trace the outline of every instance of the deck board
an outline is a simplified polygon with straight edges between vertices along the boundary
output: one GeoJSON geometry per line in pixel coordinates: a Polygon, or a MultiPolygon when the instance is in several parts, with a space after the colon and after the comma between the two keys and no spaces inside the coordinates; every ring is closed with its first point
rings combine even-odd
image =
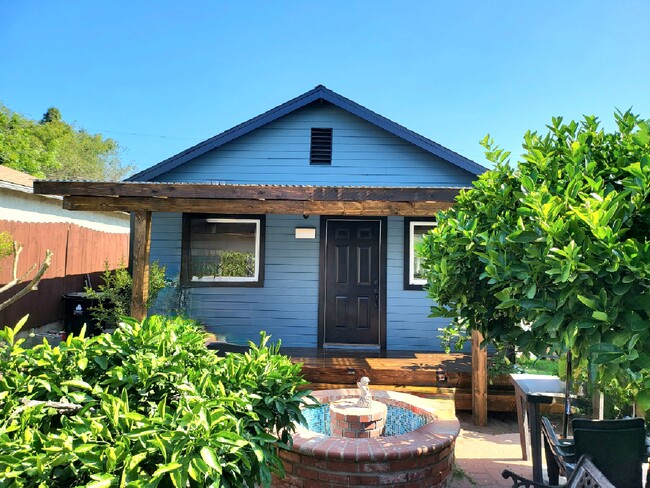
{"type": "MultiPolygon", "coordinates": [[[[390,389],[430,398],[453,400],[456,410],[471,410],[471,354],[410,351],[389,351],[350,349],[294,348],[282,347],[280,353],[289,356],[294,363],[302,363],[302,374],[309,383],[305,388],[316,389],[356,388],[356,382],[363,376],[370,377],[371,389],[390,389]]],[[[507,377],[491,378],[491,383],[488,388],[488,411],[515,412],[514,389],[507,377]]],[[[213,342],[208,346],[221,352],[243,352],[247,347],[213,342]]]]}

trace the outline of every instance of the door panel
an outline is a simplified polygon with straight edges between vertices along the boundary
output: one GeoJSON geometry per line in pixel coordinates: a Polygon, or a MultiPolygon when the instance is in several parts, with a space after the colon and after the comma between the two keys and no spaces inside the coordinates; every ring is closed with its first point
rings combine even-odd
{"type": "Polygon", "coordinates": [[[346,220],[328,220],[326,224],[325,286],[324,343],[380,345],[380,291],[382,291],[380,265],[380,221],[346,220]]]}

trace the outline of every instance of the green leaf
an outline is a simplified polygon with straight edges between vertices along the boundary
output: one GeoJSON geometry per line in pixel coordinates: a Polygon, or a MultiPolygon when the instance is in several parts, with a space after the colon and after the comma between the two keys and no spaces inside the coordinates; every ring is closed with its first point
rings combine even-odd
{"type": "Polygon", "coordinates": [[[264,433],[262,432],[252,437],[252,440],[259,440],[265,442],[274,442],[278,441],[276,437],[270,434],[264,433]]]}
{"type": "Polygon", "coordinates": [[[175,461],[174,461],[167,464],[161,466],[153,473],[152,477],[156,477],[163,474],[176,470],[182,467],[182,464],[179,463],[175,461]]]}
{"type": "Polygon", "coordinates": [[[186,476],[184,476],[183,470],[175,470],[170,473],[169,474],[173,484],[175,488],[186,488],[186,476]]]}
{"type": "Polygon", "coordinates": [[[108,367],[108,361],[106,357],[102,356],[93,356],[93,361],[97,363],[100,367],[102,370],[106,370],[108,367]]]}
{"type": "Polygon", "coordinates": [[[128,471],[132,471],[133,470],[147,457],[147,453],[146,452],[142,452],[135,455],[131,457],[127,464],[128,471]]]}
{"type": "Polygon", "coordinates": [[[614,352],[610,353],[606,353],[598,354],[592,362],[596,365],[600,365],[608,363],[613,361],[623,356],[625,354],[621,352],[617,353],[614,352]]]}
{"type": "Polygon", "coordinates": [[[511,242],[518,243],[527,243],[534,242],[541,237],[535,232],[531,231],[518,231],[507,237],[511,242]]]}
{"type": "Polygon", "coordinates": [[[82,380],[69,380],[61,383],[62,386],[71,386],[76,388],[85,390],[92,391],[92,386],[82,380]]]}
{"type": "Polygon", "coordinates": [[[77,365],[80,370],[85,370],[88,364],[88,359],[85,357],[80,357],[77,361],[77,365]]]}
{"type": "Polygon", "coordinates": [[[621,348],[614,345],[610,343],[598,343],[598,344],[591,345],[589,349],[591,353],[621,353],[623,352],[621,348]]]}
{"type": "Polygon", "coordinates": [[[201,457],[206,464],[213,469],[221,473],[221,465],[214,450],[211,447],[203,446],[200,451],[201,457]]]}
{"type": "Polygon", "coordinates": [[[608,314],[604,312],[598,311],[593,311],[592,314],[592,318],[604,322],[608,322],[609,320],[608,314]]]}
{"type": "Polygon", "coordinates": [[[547,330],[552,331],[557,331],[560,327],[565,319],[565,315],[561,312],[557,312],[548,323],[546,326],[547,330]]]}
{"type": "Polygon", "coordinates": [[[191,465],[201,474],[205,474],[209,472],[210,468],[205,462],[202,458],[197,455],[194,455],[191,461],[191,465]]]}
{"type": "Polygon", "coordinates": [[[632,285],[631,283],[624,283],[620,282],[615,284],[612,287],[612,291],[618,296],[624,296],[630,289],[632,285]]]}
{"type": "Polygon", "coordinates": [[[116,477],[112,475],[107,473],[101,474],[92,474],[90,479],[96,480],[84,485],[88,488],[109,488],[116,479],[116,477]]]}
{"type": "Polygon", "coordinates": [[[578,294],[577,296],[578,300],[588,307],[592,309],[597,310],[598,306],[596,302],[592,299],[585,297],[584,295],[578,294]]]}
{"type": "Polygon", "coordinates": [[[537,289],[536,283],[533,282],[529,287],[526,293],[527,298],[532,299],[534,298],[536,293],[537,289]]]}
{"type": "Polygon", "coordinates": [[[622,317],[624,321],[631,331],[636,332],[641,332],[647,330],[650,326],[650,321],[643,319],[637,312],[633,311],[627,311],[623,313],[622,317]]]}

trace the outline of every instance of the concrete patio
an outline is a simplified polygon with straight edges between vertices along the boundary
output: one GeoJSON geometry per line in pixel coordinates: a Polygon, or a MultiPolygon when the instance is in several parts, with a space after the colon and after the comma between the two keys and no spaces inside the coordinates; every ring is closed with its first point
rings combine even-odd
{"type": "Polygon", "coordinates": [[[457,466],[450,488],[501,487],[512,486],[512,480],[505,480],[501,474],[505,468],[527,477],[532,477],[532,462],[522,460],[516,416],[506,414],[490,414],[487,427],[477,427],[473,425],[471,414],[467,412],[458,412],[457,415],[461,424],[461,430],[456,443],[456,458],[457,466]]]}
{"type": "MultiPolygon", "coordinates": [[[[505,414],[491,414],[488,418],[488,425],[484,427],[478,427],[473,424],[470,412],[456,412],[461,425],[461,430],[456,442],[456,469],[449,488],[473,488],[512,487],[512,479],[505,480],[501,474],[505,468],[528,478],[532,478],[532,465],[530,460],[526,461],[522,460],[516,416],[505,414]]],[[[648,464],[643,465],[643,478],[645,481],[648,464]]],[[[546,469],[544,465],[544,475],[546,480],[546,469]]],[[[564,478],[560,478],[561,484],[564,478]]]]}

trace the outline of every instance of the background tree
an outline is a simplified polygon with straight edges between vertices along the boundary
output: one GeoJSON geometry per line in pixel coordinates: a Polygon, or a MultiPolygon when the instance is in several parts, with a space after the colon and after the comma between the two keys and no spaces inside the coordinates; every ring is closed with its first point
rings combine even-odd
{"type": "Polygon", "coordinates": [[[488,137],[482,142],[496,168],[483,174],[469,191],[462,192],[453,208],[439,214],[437,228],[426,237],[420,249],[428,278],[428,293],[436,303],[432,315],[453,318],[446,337],[462,337],[466,330],[477,329],[494,345],[512,344],[524,352],[561,355],[570,349],[582,371],[590,364],[597,366],[596,383],[622,382],[643,408],[650,407],[650,200],[650,135],[648,122],[629,112],[615,114],[618,131],[606,134],[595,117],[564,124],[561,118],[554,118],[545,136],[529,131],[524,137],[522,160],[512,167],[507,153],[496,147],[488,137]]]}
{"type": "Polygon", "coordinates": [[[97,134],[93,135],[64,121],[59,110],[54,107],[50,107],[39,122],[24,117],[0,104],[0,164],[43,178],[73,180],[120,180],[133,170],[133,166],[123,166],[119,156],[120,149],[116,141],[97,134]]]}
{"type": "Polygon", "coordinates": [[[55,107],[50,107],[43,116],[41,120],[41,124],[55,122],[61,122],[62,118],[60,110],[55,107]]]}

